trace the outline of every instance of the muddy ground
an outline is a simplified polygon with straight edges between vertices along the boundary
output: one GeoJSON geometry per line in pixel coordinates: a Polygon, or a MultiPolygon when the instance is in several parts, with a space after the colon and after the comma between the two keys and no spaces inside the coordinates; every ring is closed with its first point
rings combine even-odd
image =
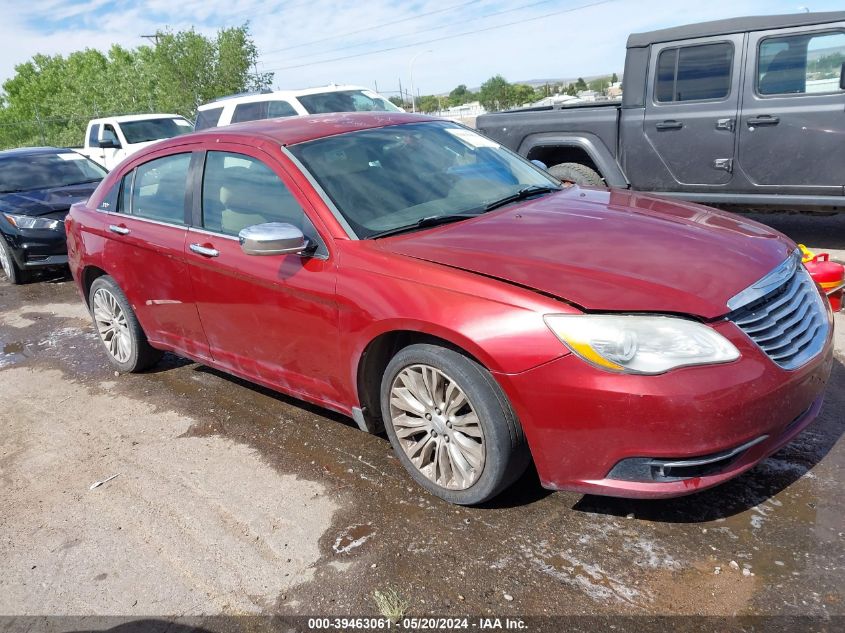
{"type": "MultiPolygon", "coordinates": [[[[796,441],[743,476],[716,489],[685,498],[658,502],[619,500],[542,490],[532,472],[498,500],[482,508],[456,508],[427,495],[407,477],[385,438],[365,435],[349,420],[173,356],[146,374],[116,376],[109,366],[73,284],[67,277],[49,277],[21,287],[0,286],[0,615],[74,614],[131,616],[223,614],[296,614],[377,615],[373,591],[393,590],[406,601],[409,615],[682,614],[844,615],[845,470],[845,314],[837,314],[836,362],[822,415],[796,441]],[[92,490],[91,484],[118,475],[92,490]]],[[[812,245],[845,254],[845,215],[810,218],[768,214],[759,218],[812,245]]]]}

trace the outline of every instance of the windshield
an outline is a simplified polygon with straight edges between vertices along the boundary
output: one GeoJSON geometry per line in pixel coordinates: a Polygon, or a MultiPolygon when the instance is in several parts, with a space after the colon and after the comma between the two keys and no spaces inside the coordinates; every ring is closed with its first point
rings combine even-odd
{"type": "Polygon", "coordinates": [[[83,183],[100,181],[105,177],[106,171],[89,159],[75,152],[59,152],[51,154],[37,154],[0,158],[0,193],[6,193],[54,188],[83,183]]]}
{"type": "Polygon", "coordinates": [[[194,131],[191,125],[186,119],[179,118],[163,118],[122,122],[120,125],[127,142],[131,144],[170,138],[194,131]]]}
{"type": "Polygon", "coordinates": [[[309,114],[316,114],[338,112],[379,111],[398,112],[402,110],[376,93],[368,90],[346,90],[307,95],[296,97],[309,114]]]}
{"type": "Polygon", "coordinates": [[[443,215],[481,213],[489,205],[529,187],[558,188],[560,183],[520,157],[476,132],[449,122],[426,122],[363,130],[294,145],[289,148],[321,185],[358,236],[364,238],[416,223],[423,219],[443,215]]]}

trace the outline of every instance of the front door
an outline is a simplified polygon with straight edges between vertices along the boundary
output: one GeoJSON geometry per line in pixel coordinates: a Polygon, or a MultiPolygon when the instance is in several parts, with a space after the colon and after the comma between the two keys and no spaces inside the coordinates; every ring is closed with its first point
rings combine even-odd
{"type": "Polygon", "coordinates": [[[191,197],[187,195],[187,183],[192,153],[186,152],[160,157],[140,165],[126,175],[121,182],[115,210],[106,213],[104,257],[118,284],[127,296],[146,334],[151,341],[202,359],[209,357],[209,350],[199,319],[184,254],[184,246],[187,234],[186,219],[191,197]]]}
{"type": "Polygon", "coordinates": [[[738,112],[740,76],[744,35],[734,35],[655,45],[652,50],[649,75],[653,78],[651,94],[647,96],[644,123],[644,136],[660,159],[670,179],[667,191],[707,190],[730,183],[733,178],[736,118],[738,112]]]}
{"type": "Polygon", "coordinates": [[[221,144],[218,151],[207,151],[202,179],[194,184],[201,193],[194,208],[194,227],[189,228],[186,249],[199,313],[215,361],[235,373],[296,394],[329,404],[336,401],[343,372],[338,357],[338,310],[335,296],[336,264],[303,207],[311,207],[282,168],[270,157],[250,147],[221,144]],[[242,228],[267,222],[284,222],[296,225],[317,248],[314,253],[265,256],[246,255],[242,250],[237,236],[242,228]]]}
{"type": "Polygon", "coordinates": [[[758,192],[829,195],[842,195],[845,184],[845,94],[841,82],[845,50],[845,22],[839,28],[809,31],[805,28],[754,33],[750,35],[745,94],[739,131],[739,166],[758,192]]]}

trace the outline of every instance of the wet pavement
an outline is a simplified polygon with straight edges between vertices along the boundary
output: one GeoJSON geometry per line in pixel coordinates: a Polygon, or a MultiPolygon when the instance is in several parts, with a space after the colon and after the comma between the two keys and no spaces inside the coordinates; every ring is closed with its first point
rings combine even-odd
{"type": "MultiPolygon", "coordinates": [[[[95,539],[87,551],[97,564],[57,562],[47,539],[38,540],[45,523],[65,525],[58,543],[91,541],[89,519],[68,520],[90,496],[94,473],[122,475],[104,486],[97,508],[151,552],[149,561],[129,561],[145,573],[162,579],[203,577],[197,601],[181,605],[178,614],[228,613],[378,615],[373,592],[392,590],[405,599],[409,615],[695,614],[832,616],[845,614],[845,487],[842,482],[845,465],[845,314],[837,315],[837,357],[821,417],[787,447],[737,479],[715,489],[680,499],[659,501],[622,500],[543,490],[532,471],[498,499],[480,508],[457,508],[428,495],[408,478],[385,437],[365,435],[350,420],[171,355],[147,374],[114,376],[71,281],[60,276],[16,288],[0,282],[0,428],[6,439],[0,453],[0,499],[6,519],[0,517],[0,613],[13,614],[61,613],[61,603],[90,614],[172,614],[174,605],[135,575],[127,579],[122,541],[95,539]],[[58,481],[73,493],[65,497],[38,487],[32,469],[39,450],[17,419],[40,420],[32,437],[51,437],[51,416],[84,434],[89,402],[115,411],[92,411],[118,428],[100,449],[87,437],[91,452],[58,481]],[[146,477],[191,462],[183,503],[170,502],[165,513],[158,506],[178,479],[164,479],[146,494],[131,473],[173,449],[146,477]],[[228,518],[203,524],[208,533],[183,552],[172,541],[191,530],[168,532],[157,523],[199,521],[210,508],[228,518]],[[37,573],[39,564],[50,569],[50,581],[70,588],[57,603],[38,590],[9,590],[37,573]],[[249,584],[235,573],[208,577],[232,555],[256,563],[261,582],[249,584]],[[74,602],[74,588],[115,581],[112,590],[74,602]],[[214,500],[207,507],[192,507],[192,489],[214,500]],[[137,484],[146,509],[139,513],[131,484],[137,484]],[[149,593],[134,598],[146,611],[132,610],[133,588],[149,593]],[[35,517],[35,507],[50,506],[49,518],[35,517]],[[109,466],[85,470],[85,463],[101,459],[109,466]],[[261,515],[244,517],[254,503],[263,507],[261,515]],[[148,458],[138,459],[137,451],[147,446],[148,458]],[[133,415],[146,421],[133,430],[133,415]]],[[[845,216],[815,217],[755,216],[814,246],[845,249],[845,216]]],[[[44,452],[59,463],[75,441],[72,434],[44,452]]]]}

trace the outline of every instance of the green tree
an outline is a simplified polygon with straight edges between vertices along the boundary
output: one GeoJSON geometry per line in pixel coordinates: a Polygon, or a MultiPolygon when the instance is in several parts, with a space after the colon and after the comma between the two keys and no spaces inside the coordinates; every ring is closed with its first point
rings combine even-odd
{"type": "Polygon", "coordinates": [[[516,84],[512,86],[511,95],[511,104],[515,106],[520,106],[534,102],[537,98],[535,95],[535,90],[530,86],[523,84],[516,84]]]}
{"type": "Polygon", "coordinates": [[[617,73],[613,72],[611,78],[611,83],[616,83],[619,81],[617,73]]]}
{"type": "Polygon", "coordinates": [[[437,96],[429,95],[423,95],[416,99],[417,111],[425,113],[431,113],[438,112],[440,108],[440,101],[437,96]]]}
{"type": "Polygon", "coordinates": [[[504,109],[511,107],[513,98],[511,86],[501,75],[495,75],[482,84],[479,93],[479,101],[484,108],[489,111],[494,111],[504,109]]]}
{"type": "Polygon", "coordinates": [[[158,33],[156,45],[129,49],[113,46],[107,54],[91,49],[74,52],[65,57],[36,54],[32,59],[17,66],[15,75],[4,83],[0,95],[0,148],[38,144],[81,145],[88,119],[99,116],[157,111],[174,112],[191,118],[199,104],[222,95],[268,87],[272,80],[272,74],[256,72],[257,51],[246,25],[219,30],[215,37],[208,38],[192,31],[158,33]]]}
{"type": "Polygon", "coordinates": [[[477,98],[476,94],[469,90],[466,85],[462,84],[453,89],[449,94],[448,99],[449,106],[460,106],[475,100],[477,98]]]}
{"type": "Polygon", "coordinates": [[[588,90],[588,85],[582,77],[579,77],[575,83],[575,87],[576,91],[588,90]]]}

